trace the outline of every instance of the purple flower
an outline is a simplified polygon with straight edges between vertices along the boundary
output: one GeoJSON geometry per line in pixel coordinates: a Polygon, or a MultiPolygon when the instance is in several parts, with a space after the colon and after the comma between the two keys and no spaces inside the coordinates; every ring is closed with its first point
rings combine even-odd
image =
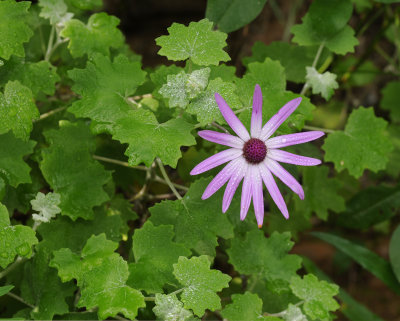
{"type": "Polygon", "coordinates": [[[228,149],[220,152],[206,159],[193,168],[190,175],[197,175],[223,164],[229,162],[215,177],[207,187],[202,196],[203,200],[208,198],[228,182],[223,198],[222,211],[225,213],[229,207],[236,190],[243,178],[241,201],[240,219],[245,220],[252,198],[258,226],[262,227],[264,215],[263,181],[274,202],[287,220],[289,216],[287,207],[274,179],[273,174],[277,177],[302,199],[304,199],[304,192],[302,187],[291,174],[282,167],[279,162],[305,166],[312,166],[320,164],[321,160],[297,155],[279,149],[280,148],[312,141],[324,135],[322,131],[313,131],[284,135],[271,138],[273,134],[284,121],[291,115],[301,102],[301,98],[293,99],[286,104],[262,127],[262,95],[260,86],[256,85],[253,98],[253,105],[250,134],[225,101],[217,92],[214,97],[224,118],[237,136],[208,130],[198,132],[199,136],[206,140],[231,147],[228,149]]]}

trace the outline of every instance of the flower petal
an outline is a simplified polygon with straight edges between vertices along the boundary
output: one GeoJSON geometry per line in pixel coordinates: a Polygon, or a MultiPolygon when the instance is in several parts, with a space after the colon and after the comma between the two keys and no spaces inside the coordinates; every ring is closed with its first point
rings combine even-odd
{"type": "Polygon", "coordinates": [[[215,98],[220,110],[222,115],[226,121],[235,133],[244,141],[246,141],[250,139],[249,133],[245,127],[231,109],[222,97],[217,93],[215,93],[215,98]]]}
{"type": "Polygon", "coordinates": [[[266,156],[276,161],[281,162],[298,165],[305,166],[313,166],[321,164],[321,161],[318,159],[302,156],[294,154],[284,151],[276,149],[269,149],[266,156]]]}
{"type": "Polygon", "coordinates": [[[304,191],[302,187],[292,175],[282,167],[279,163],[272,159],[268,158],[266,158],[264,162],[268,169],[295,193],[298,194],[299,198],[303,200],[304,198],[304,191]]]}
{"type": "Polygon", "coordinates": [[[190,173],[192,175],[197,175],[207,171],[227,162],[237,158],[242,155],[243,151],[235,148],[231,148],[220,152],[206,159],[194,167],[190,173]]]}
{"type": "Polygon", "coordinates": [[[264,208],[263,189],[262,180],[260,172],[258,166],[255,166],[254,175],[252,182],[252,190],[253,204],[256,218],[258,226],[261,228],[263,223],[264,213],[264,208]]]}
{"type": "Polygon", "coordinates": [[[240,139],[241,138],[229,134],[208,130],[203,130],[198,132],[198,135],[204,139],[218,144],[229,146],[235,148],[242,149],[244,144],[244,141],[240,139]]]}
{"type": "Polygon", "coordinates": [[[249,166],[248,165],[247,170],[245,174],[243,183],[242,188],[241,201],[240,216],[240,220],[244,220],[247,214],[248,210],[250,206],[252,194],[252,178],[251,180],[252,175],[252,171],[254,167],[254,166],[249,166]]]}
{"type": "Polygon", "coordinates": [[[253,97],[252,115],[251,120],[251,137],[256,138],[258,138],[261,132],[262,124],[262,101],[263,99],[261,90],[260,85],[256,84],[253,97]]]}
{"type": "Polygon", "coordinates": [[[286,135],[279,136],[269,139],[265,142],[268,149],[269,148],[280,148],[303,143],[311,141],[319,138],[325,134],[324,132],[320,131],[307,131],[309,132],[304,132],[286,135]]]}
{"type": "Polygon", "coordinates": [[[299,97],[297,98],[292,100],[285,104],[264,126],[261,131],[260,138],[260,139],[265,141],[267,139],[276,131],[279,127],[294,111],[299,105],[302,99],[303,98],[299,97]]]}
{"type": "Polygon", "coordinates": [[[236,164],[238,164],[234,161],[232,161],[226,165],[214,178],[209,184],[205,190],[201,198],[203,199],[203,200],[208,198],[211,196],[223,186],[230,178],[234,172],[236,164]]]}
{"type": "Polygon", "coordinates": [[[275,181],[271,173],[264,163],[260,163],[260,173],[265,185],[266,185],[267,189],[273,200],[285,218],[288,219],[289,217],[288,209],[275,181]]]}
{"type": "Polygon", "coordinates": [[[228,183],[224,193],[222,207],[222,212],[225,213],[228,209],[230,205],[237,188],[238,187],[246,172],[248,167],[247,163],[244,159],[240,158],[239,160],[238,158],[238,165],[231,177],[228,183]]]}

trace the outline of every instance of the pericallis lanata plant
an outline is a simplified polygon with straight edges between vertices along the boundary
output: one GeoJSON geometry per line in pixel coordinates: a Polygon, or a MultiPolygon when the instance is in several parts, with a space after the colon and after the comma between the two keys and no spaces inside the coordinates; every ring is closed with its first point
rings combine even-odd
{"type": "MultiPolygon", "coordinates": [[[[353,260],[381,280],[394,299],[400,294],[400,229],[398,225],[400,157],[399,69],[399,8],[386,1],[315,0],[285,8],[279,2],[208,0],[203,19],[186,24],[175,22],[155,39],[161,61],[169,60],[168,65],[146,66],[141,57],[130,49],[119,26],[120,20],[104,11],[102,0],[48,0],[30,1],[0,0],[0,317],[4,319],[63,320],[200,320],[329,321],[340,315],[352,320],[383,320],[346,292],[346,282],[331,271],[350,271],[353,260]],[[227,40],[233,32],[251,24],[261,12],[268,12],[283,24],[282,40],[270,43],[256,42],[245,58],[232,62],[227,40]],[[330,277],[321,270],[317,250],[304,250],[304,239],[330,251],[330,277]],[[372,241],[379,237],[387,247],[388,258],[378,255],[372,241]],[[338,250],[334,260],[332,249],[329,244],[338,250]],[[369,34],[381,26],[375,37],[369,34]]],[[[359,292],[377,293],[362,280],[359,292]]]]}

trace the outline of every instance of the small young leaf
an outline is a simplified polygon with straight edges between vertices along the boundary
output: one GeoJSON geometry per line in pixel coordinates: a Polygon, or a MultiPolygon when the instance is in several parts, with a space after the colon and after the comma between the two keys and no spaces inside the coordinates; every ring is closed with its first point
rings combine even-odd
{"type": "Polygon", "coordinates": [[[304,215],[309,216],[313,211],[319,217],[324,220],[327,220],[328,216],[328,210],[332,210],[337,213],[345,210],[345,203],[343,197],[338,194],[338,191],[342,185],[338,179],[334,178],[328,178],[329,170],[328,166],[321,166],[317,167],[303,167],[303,184],[304,192],[306,196],[304,200],[300,200],[296,196],[295,200],[296,204],[296,210],[304,215]]]}
{"type": "Polygon", "coordinates": [[[157,320],[172,321],[192,321],[199,320],[198,318],[194,317],[193,313],[183,307],[183,302],[179,301],[175,294],[171,294],[167,295],[157,293],[155,297],[155,306],[153,309],[153,311],[157,317],[157,320]]]}
{"type": "Polygon", "coordinates": [[[292,278],[290,287],[296,296],[305,301],[303,307],[305,313],[313,320],[318,319],[322,321],[327,321],[331,320],[330,313],[328,312],[337,310],[340,306],[333,297],[338,294],[339,288],[337,285],[329,283],[325,281],[319,281],[315,275],[311,274],[306,274],[303,279],[297,276],[292,278]]]}
{"type": "Polygon", "coordinates": [[[6,294],[11,291],[14,287],[13,285],[7,285],[5,286],[1,286],[0,289],[0,296],[2,296],[6,294]]]}
{"type": "Polygon", "coordinates": [[[15,136],[26,141],[28,140],[33,127],[32,121],[39,118],[39,112],[33,100],[32,93],[30,89],[22,85],[17,81],[10,81],[5,85],[4,96],[0,91],[0,134],[2,134],[12,130],[15,136]]]}
{"type": "Polygon", "coordinates": [[[352,112],[348,120],[344,131],[338,131],[328,135],[322,148],[326,151],[325,160],[334,162],[336,170],[341,171],[346,168],[351,175],[357,178],[361,176],[363,172],[367,168],[375,172],[385,168],[389,154],[392,149],[392,144],[385,132],[387,122],[383,119],[375,116],[373,108],[366,108],[360,107],[352,112]]]}
{"type": "Polygon", "coordinates": [[[224,319],[232,321],[239,321],[246,320],[250,321],[263,320],[262,315],[262,307],[263,303],[257,294],[247,292],[244,294],[236,294],[232,295],[232,300],[233,302],[225,306],[221,313],[224,319]]]}
{"type": "Polygon", "coordinates": [[[18,255],[22,257],[29,257],[32,255],[32,251],[31,247],[38,243],[35,233],[29,226],[17,225],[10,225],[9,213],[4,205],[0,203],[0,246],[1,250],[0,257],[0,266],[5,269],[9,264],[13,262],[16,256],[18,255]]]}
{"type": "Polygon", "coordinates": [[[65,248],[54,252],[54,257],[50,263],[50,266],[57,268],[60,277],[63,282],[76,279],[77,283],[81,290],[81,296],[77,305],[79,307],[85,307],[88,309],[98,307],[98,315],[100,319],[107,319],[108,317],[115,316],[120,313],[131,319],[135,318],[140,307],[145,307],[143,295],[138,291],[129,287],[125,284],[129,274],[127,264],[120,255],[113,251],[118,247],[118,243],[107,240],[104,234],[91,237],[87,242],[80,255],[75,254],[69,249],[65,248]]]}
{"type": "Polygon", "coordinates": [[[10,132],[0,135],[0,175],[10,186],[16,187],[20,184],[25,183],[31,183],[30,173],[31,169],[22,158],[25,156],[32,153],[36,142],[30,140],[26,142],[17,138],[10,132]]]}
{"type": "Polygon", "coordinates": [[[267,239],[261,230],[254,230],[248,232],[244,241],[237,238],[232,239],[231,248],[227,250],[229,257],[229,261],[235,268],[240,273],[249,275],[254,274],[260,274],[271,282],[276,281],[280,283],[283,281],[289,282],[292,276],[296,275],[296,271],[301,267],[301,258],[296,255],[288,254],[294,244],[290,239],[290,233],[281,233],[275,232],[267,239]]]}
{"type": "Polygon", "coordinates": [[[156,227],[148,220],[141,229],[137,229],[132,239],[132,247],[136,263],[133,263],[129,265],[130,275],[128,282],[133,288],[144,290],[149,293],[163,292],[163,287],[166,283],[171,284],[177,283],[172,273],[173,269],[173,264],[177,262],[180,256],[189,256],[192,252],[181,244],[176,243],[172,241],[174,234],[172,225],[161,225],[156,227]]]}
{"type": "Polygon", "coordinates": [[[350,241],[334,235],[326,233],[318,232],[313,232],[312,234],[317,237],[329,243],[347,255],[384,282],[385,284],[398,294],[400,294],[400,285],[395,276],[388,261],[387,261],[375,253],[364,247],[350,241]]]}
{"type": "Polygon", "coordinates": [[[393,233],[391,237],[389,248],[389,251],[390,263],[392,267],[393,271],[396,276],[398,281],[400,282],[400,224],[393,233]]]}
{"type": "Polygon", "coordinates": [[[306,67],[307,73],[306,77],[307,83],[311,86],[313,94],[320,94],[325,100],[329,100],[333,94],[335,88],[336,90],[339,86],[336,80],[337,75],[334,74],[327,71],[321,74],[313,67],[306,67]]]}
{"type": "Polygon", "coordinates": [[[65,38],[69,38],[69,42],[68,47],[73,57],[80,57],[86,54],[90,57],[92,55],[96,53],[100,53],[108,56],[110,52],[110,48],[118,48],[122,46],[124,42],[124,37],[120,30],[117,27],[120,21],[116,17],[108,15],[103,12],[91,15],[86,26],[80,20],[74,19],[67,21],[64,28],[61,32],[61,36],[65,38]]]}
{"type": "Polygon", "coordinates": [[[46,19],[49,19],[51,25],[55,25],[58,23],[64,24],[72,18],[73,14],[67,12],[67,6],[63,0],[39,0],[38,4],[41,8],[40,16],[46,19]]]}
{"type": "Polygon", "coordinates": [[[221,61],[226,61],[231,60],[229,56],[223,49],[226,45],[226,41],[227,35],[222,32],[212,30],[213,23],[206,19],[204,19],[197,22],[191,22],[188,27],[174,22],[168,29],[169,35],[156,38],[156,44],[162,48],[158,51],[159,55],[166,56],[168,59],[176,61],[185,60],[189,58],[196,64],[204,66],[211,65],[217,65],[221,61]]]}
{"type": "Polygon", "coordinates": [[[217,245],[217,236],[227,239],[233,237],[233,228],[226,216],[236,214],[238,209],[238,204],[232,204],[226,215],[221,212],[221,199],[222,197],[221,192],[204,202],[201,197],[206,186],[210,180],[206,179],[201,179],[191,184],[189,191],[185,195],[182,200],[168,201],[164,201],[150,208],[151,215],[150,220],[156,225],[173,225],[175,233],[175,242],[182,243],[188,248],[193,249],[199,254],[206,254],[211,256],[215,256],[215,248],[217,245]]]}
{"type": "Polygon", "coordinates": [[[39,214],[33,214],[32,217],[35,221],[48,222],[59,213],[62,211],[58,206],[60,203],[60,195],[56,193],[49,193],[45,195],[39,191],[35,199],[31,200],[32,208],[35,211],[39,212],[39,214]]]}
{"type": "Polygon", "coordinates": [[[193,310],[195,314],[202,317],[206,309],[213,311],[221,308],[220,298],[216,293],[227,287],[231,277],[217,270],[210,269],[210,262],[206,256],[188,258],[182,257],[179,258],[178,263],[174,264],[174,274],[180,283],[185,287],[182,293],[181,298],[185,307],[193,310]]]}
{"type": "Polygon", "coordinates": [[[28,10],[31,4],[29,1],[16,2],[15,0],[6,0],[4,1],[0,1],[0,58],[9,59],[11,55],[22,57],[26,56],[25,55],[23,44],[29,41],[33,33],[27,22],[28,18],[28,10]]]}
{"type": "Polygon", "coordinates": [[[249,0],[251,1],[232,0],[224,1],[214,0],[207,1],[206,18],[214,22],[218,27],[218,29],[224,32],[229,33],[238,29],[248,24],[258,16],[262,10],[267,0],[249,0]]]}
{"type": "Polygon", "coordinates": [[[300,308],[292,304],[289,304],[288,307],[283,316],[283,319],[286,321],[308,321],[307,317],[304,315],[300,308]]]}

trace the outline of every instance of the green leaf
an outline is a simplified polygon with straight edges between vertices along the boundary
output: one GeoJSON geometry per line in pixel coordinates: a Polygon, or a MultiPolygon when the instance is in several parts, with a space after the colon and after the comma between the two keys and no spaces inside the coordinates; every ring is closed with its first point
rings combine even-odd
{"type": "Polygon", "coordinates": [[[25,55],[23,44],[29,41],[33,33],[28,24],[27,25],[28,14],[28,10],[31,4],[31,3],[27,1],[17,2],[13,0],[0,1],[0,57],[8,60],[11,55],[22,57],[26,56],[25,55]]]}
{"type": "Polygon", "coordinates": [[[294,321],[292,320],[299,321],[308,321],[308,320],[300,308],[292,304],[289,304],[287,309],[284,314],[283,317],[285,321],[294,321]]]}
{"type": "Polygon", "coordinates": [[[155,297],[155,306],[153,309],[153,311],[157,317],[157,320],[172,321],[189,321],[200,320],[195,317],[191,311],[187,310],[183,307],[183,303],[179,301],[175,294],[171,294],[167,295],[157,293],[155,297]]]}
{"type": "Polygon", "coordinates": [[[27,257],[29,258],[32,254],[32,246],[38,243],[35,233],[29,226],[17,225],[10,225],[9,213],[4,205],[0,203],[0,246],[1,250],[0,259],[0,266],[5,269],[9,264],[13,262],[16,256],[27,257]]]}
{"type": "Polygon", "coordinates": [[[129,145],[125,153],[129,158],[130,165],[136,165],[142,162],[150,167],[156,157],[160,158],[164,164],[169,165],[175,168],[178,160],[182,155],[180,150],[181,146],[189,146],[194,145],[196,141],[191,133],[195,126],[186,122],[181,118],[172,119],[164,123],[159,124],[153,112],[143,109],[138,109],[127,113],[124,118],[117,120],[112,131],[113,138],[129,145]]]}
{"type": "Polygon", "coordinates": [[[337,131],[328,135],[322,148],[326,151],[325,160],[334,162],[337,171],[341,171],[348,168],[349,173],[356,178],[360,177],[365,169],[369,169],[375,172],[385,168],[388,161],[388,156],[392,149],[392,145],[385,131],[387,123],[384,119],[375,116],[373,108],[365,108],[361,107],[352,111],[348,120],[344,131],[337,131]]]}
{"type": "Polygon", "coordinates": [[[268,45],[262,42],[256,41],[252,48],[252,56],[243,58],[244,65],[247,65],[253,62],[264,62],[267,57],[273,60],[279,61],[282,66],[284,67],[287,80],[299,83],[304,83],[306,75],[306,66],[311,66],[317,51],[317,47],[305,47],[279,41],[273,42],[268,45]]]}
{"type": "Polygon", "coordinates": [[[163,286],[166,284],[175,284],[176,282],[172,273],[173,269],[173,264],[177,262],[180,256],[189,256],[192,252],[181,244],[173,242],[172,239],[174,237],[173,226],[169,225],[162,225],[155,227],[149,220],[141,228],[136,230],[132,239],[132,247],[136,263],[130,264],[129,268],[130,272],[130,276],[128,282],[133,287],[137,289],[144,290],[149,293],[163,292],[163,286]]]}
{"type": "Polygon", "coordinates": [[[178,263],[174,264],[174,274],[178,281],[185,287],[181,295],[181,299],[185,307],[193,310],[195,314],[202,317],[206,309],[213,311],[221,308],[220,298],[216,293],[227,287],[231,277],[217,270],[210,269],[210,262],[205,255],[198,257],[193,257],[189,259],[182,257],[179,258],[178,263]]]}
{"type": "Polygon", "coordinates": [[[28,62],[24,62],[23,60],[12,57],[0,70],[0,83],[5,83],[6,80],[18,80],[23,85],[30,89],[35,97],[36,97],[41,93],[49,95],[53,95],[55,91],[55,83],[61,80],[56,71],[56,68],[46,61],[42,61],[34,63],[28,62]]]}
{"type": "Polygon", "coordinates": [[[375,253],[364,247],[342,238],[331,234],[319,232],[314,232],[311,234],[336,247],[340,251],[347,255],[373,274],[380,279],[389,287],[398,294],[400,294],[400,286],[394,274],[388,261],[387,261],[375,253]]]}
{"type": "Polygon", "coordinates": [[[198,97],[191,101],[187,109],[188,112],[197,116],[197,120],[201,125],[205,125],[215,121],[219,123],[225,123],[224,119],[215,100],[215,93],[218,93],[225,98],[227,103],[233,110],[237,109],[241,107],[241,103],[239,97],[235,94],[236,87],[233,83],[227,82],[222,81],[221,78],[217,78],[210,81],[208,85],[207,90],[201,93],[198,97]]]}
{"type": "Polygon", "coordinates": [[[46,19],[49,19],[51,25],[55,25],[59,23],[63,24],[72,18],[73,14],[67,12],[67,6],[64,2],[63,0],[39,0],[38,4],[41,8],[40,16],[46,19]]]}
{"type": "Polygon", "coordinates": [[[68,302],[75,292],[76,287],[72,282],[62,283],[57,274],[57,270],[48,266],[53,253],[44,247],[36,248],[35,256],[30,260],[24,264],[23,276],[21,286],[21,297],[27,302],[36,307],[30,311],[31,318],[35,320],[52,320],[55,314],[60,315],[70,312],[68,302]]]}
{"type": "Polygon", "coordinates": [[[336,90],[339,86],[336,81],[337,75],[327,71],[321,74],[313,67],[306,67],[307,72],[306,79],[309,86],[311,86],[313,94],[320,94],[325,100],[329,100],[333,94],[335,88],[336,90]]]}
{"type": "Polygon", "coordinates": [[[218,65],[220,61],[224,62],[230,60],[229,56],[223,49],[226,45],[227,34],[219,31],[213,31],[212,29],[213,23],[206,19],[204,19],[197,22],[192,22],[187,26],[177,23],[173,23],[168,29],[169,35],[156,38],[156,44],[161,47],[158,53],[160,55],[165,56],[170,60],[178,61],[185,60],[189,58],[197,65],[218,65]]]}
{"type": "Polygon", "coordinates": [[[69,110],[78,117],[86,117],[101,123],[113,123],[119,118],[123,117],[132,107],[126,100],[127,97],[133,95],[137,87],[144,82],[146,73],[141,70],[141,66],[139,62],[130,62],[127,57],[121,55],[114,58],[112,63],[108,57],[100,55],[95,55],[87,64],[86,69],[74,69],[68,72],[69,77],[75,82],[71,89],[83,98],[73,103],[69,110]]]}
{"type": "Polygon", "coordinates": [[[364,229],[389,219],[395,215],[397,210],[400,206],[400,186],[393,187],[379,186],[374,187],[370,187],[358,193],[352,198],[348,202],[346,205],[346,210],[339,215],[337,219],[338,223],[342,226],[353,229],[364,229]]]}
{"type": "Polygon", "coordinates": [[[190,100],[198,96],[207,86],[210,73],[210,68],[204,68],[202,69],[196,70],[189,74],[187,74],[183,71],[177,74],[167,75],[167,83],[162,86],[159,92],[164,98],[169,99],[169,107],[180,107],[184,108],[188,105],[190,100]]]}
{"type": "Polygon", "coordinates": [[[398,281],[400,282],[400,226],[398,226],[393,233],[391,237],[389,248],[389,251],[390,263],[394,273],[396,276],[398,281]]]}
{"type": "Polygon", "coordinates": [[[336,300],[332,297],[338,294],[339,288],[337,285],[329,283],[325,281],[319,281],[315,275],[311,274],[306,274],[303,278],[297,277],[292,278],[290,286],[294,294],[301,299],[305,301],[303,305],[304,312],[313,320],[318,319],[322,321],[326,321],[331,320],[329,311],[335,311],[340,307],[336,300]]]}
{"type": "Polygon", "coordinates": [[[3,95],[0,91],[0,134],[4,134],[10,130],[12,130],[17,138],[20,138],[26,141],[28,140],[33,127],[32,121],[39,118],[39,112],[33,100],[32,93],[30,89],[22,85],[17,81],[10,81],[6,84],[3,95]]]}
{"type": "Polygon", "coordinates": [[[2,296],[6,294],[11,291],[14,287],[13,285],[7,285],[5,286],[1,286],[0,289],[0,296],[2,296]]]}
{"type": "Polygon", "coordinates": [[[262,10],[267,0],[253,0],[244,2],[240,0],[207,0],[206,18],[212,21],[217,25],[219,30],[228,33],[236,30],[248,24],[258,16],[262,10]]]}
{"type": "MultiPolygon", "coordinates": [[[[246,106],[252,106],[252,99],[255,85],[259,84],[262,90],[263,98],[263,124],[267,122],[272,116],[276,114],[281,107],[290,100],[299,97],[299,95],[285,90],[286,84],[284,69],[278,61],[274,61],[267,57],[263,63],[258,62],[250,63],[247,71],[243,78],[237,81],[238,93],[245,107],[246,106]]],[[[312,112],[315,108],[310,102],[308,98],[304,97],[300,105],[278,130],[276,134],[286,134],[294,132],[297,129],[302,129],[304,125],[305,120],[309,120],[313,117],[312,112]]],[[[240,114],[240,118],[245,125],[249,127],[251,116],[251,110],[250,108],[240,114]]]]}
{"type": "Polygon", "coordinates": [[[44,222],[48,222],[54,217],[62,211],[58,206],[60,203],[60,194],[50,192],[46,195],[40,192],[35,197],[35,199],[31,200],[32,208],[35,211],[39,212],[39,214],[32,214],[32,218],[36,221],[44,222]]]}
{"type": "Polygon", "coordinates": [[[236,294],[232,295],[232,300],[233,302],[225,306],[221,313],[224,319],[232,321],[239,321],[246,320],[251,321],[262,320],[262,301],[257,294],[247,292],[244,294],[236,294]]]}
{"type": "Polygon", "coordinates": [[[92,158],[95,147],[94,137],[90,133],[89,128],[82,123],[71,123],[66,121],[62,121],[58,130],[49,130],[44,133],[46,140],[50,143],[50,147],[42,150],[42,160],[40,167],[44,177],[54,191],[62,196],[60,206],[62,215],[66,215],[75,220],[79,217],[89,219],[93,219],[93,207],[100,205],[109,199],[109,197],[102,187],[112,178],[110,172],[106,171],[100,163],[92,158]]]}
{"type": "Polygon", "coordinates": [[[30,140],[26,142],[17,138],[10,132],[0,135],[0,176],[4,178],[9,185],[16,187],[20,184],[25,183],[31,183],[31,179],[30,174],[31,168],[24,162],[23,157],[32,153],[36,142],[30,140]]]}
{"type": "Polygon", "coordinates": [[[85,307],[88,309],[98,307],[98,315],[100,319],[105,319],[109,317],[115,316],[120,313],[131,319],[135,318],[140,307],[145,307],[143,295],[138,291],[129,287],[125,284],[129,274],[127,264],[120,255],[113,251],[118,247],[118,243],[107,240],[104,234],[91,237],[87,242],[80,255],[75,254],[69,249],[65,248],[54,252],[54,257],[49,265],[58,269],[58,273],[63,282],[76,279],[81,291],[81,296],[77,305],[79,307],[85,307]]]}
{"type": "Polygon", "coordinates": [[[358,40],[354,36],[354,30],[346,24],[352,15],[352,3],[348,0],[339,0],[334,2],[327,0],[317,0],[312,2],[308,12],[302,19],[302,24],[293,26],[291,30],[294,35],[293,42],[297,43],[304,46],[323,45],[332,51],[338,54],[345,54],[348,52],[354,52],[354,46],[358,44],[358,40]]]}
{"type": "MultiPolygon", "coordinates": [[[[338,297],[342,303],[340,311],[350,320],[355,321],[363,320],[364,321],[383,321],[382,319],[370,311],[365,306],[358,302],[354,299],[342,288],[340,287],[338,297]]],[[[307,258],[303,257],[303,264],[307,272],[315,274],[319,279],[332,283],[332,280],[310,260],[307,258]]]]}
{"type": "Polygon", "coordinates": [[[221,191],[209,199],[204,201],[200,198],[210,179],[199,179],[192,184],[182,200],[168,201],[164,201],[154,206],[149,209],[151,214],[150,221],[157,225],[174,225],[175,241],[183,244],[188,248],[193,249],[199,254],[206,254],[211,256],[215,256],[215,248],[217,245],[217,236],[227,239],[233,237],[233,228],[226,215],[237,215],[239,208],[238,204],[233,203],[226,214],[221,214],[221,203],[222,195],[221,191]]]}
{"type": "Polygon", "coordinates": [[[294,244],[290,239],[290,233],[287,232],[283,233],[273,232],[269,238],[266,238],[261,230],[248,231],[244,241],[238,238],[234,238],[231,243],[231,248],[227,250],[229,257],[229,262],[234,266],[236,271],[247,275],[256,274],[260,274],[273,284],[274,282],[277,286],[289,282],[291,278],[301,266],[301,260],[300,256],[288,254],[294,244]]]}
{"type": "Polygon", "coordinates": [[[90,16],[87,25],[76,19],[72,19],[65,23],[65,27],[61,31],[60,35],[65,38],[69,38],[68,48],[74,58],[84,56],[86,53],[89,57],[97,52],[108,56],[110,53],[110,48],[118,48],[122,46],[124,42],[124,37],[120,30],[117,27],[120,21],[118,18],[109,15],[103,12],[99,13],[96,13],[90,16]]]}
{"type": "Polygon", "coordinates": [[[391,82],[390,82],[385,86],[381,92],[382,96],[381,103],[380,101],[381,108],[386,109],[384,110],[389,110],[391,119],[396,122],[400,121],[400,110],[398,107],[398,94],[400,90],[400,81],[393,81],[391,82]]]}
{"type": "Polygon", "coordinates": [[[338,213],[345,210],[345,201],[338,193],[342,185],[338,179],[334,178],[328,178],[329,172],[329,168],[326,166],[320,166],[318,167],[303,167],[303,187],[305,194],[305,200],[301,200],[296,197],[295,199],[297,212],[307,216],[309,216],[312,212],[316,213],[318,217],[326,221],[328,217],[328,209],[338,213]]]}

